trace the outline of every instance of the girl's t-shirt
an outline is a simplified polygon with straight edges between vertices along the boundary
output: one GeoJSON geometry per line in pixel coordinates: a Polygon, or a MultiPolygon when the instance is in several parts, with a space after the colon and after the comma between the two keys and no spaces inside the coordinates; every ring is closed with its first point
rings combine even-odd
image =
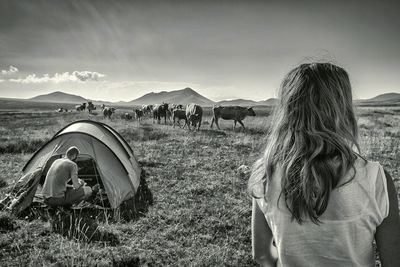
{"type": "MultiPolygon", "coordinates": [[[[356,172],[353,181],[332,190],[327,209],[320,218],[321,224],[317,225],[306,219],[302,224],[298,224],[292,217],[285,204],[283,193],[279,199],[281,191],[280,169],[276,170],[266,189],[266,198],[258,199],[257,203],[263,212],[273,234],[278,257],[277,266],[316,266],[320,267],[339,266],[375,266],[373,242],[376,229],[388,215],[389,207],[386,178],[382,166],[378,163],[358,159],[354,165],[356,172]]],[[[355,171],[351,171],[341,180],[340,184],[351,178],[355,171]]]]}

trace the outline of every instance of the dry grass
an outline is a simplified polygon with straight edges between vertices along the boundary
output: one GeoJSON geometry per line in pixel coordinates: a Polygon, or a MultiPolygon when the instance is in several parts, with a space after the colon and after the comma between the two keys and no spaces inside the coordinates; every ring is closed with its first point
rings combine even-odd
{"type": "MultiPolygon", "coordinates": [[[[221,131],[210,129],[210,110],[205,110],[204,124],[200,131],[190,131],[166,125],[153,124],[151,119],[145,119],[139,127],[135,121],[123,121],[118,115],[127,111],[120,109],[111,121],[98,116],[90,116],[86,113],[25,112],[15,114],[11,112],[0,114],[1,127],[0,166],[2,178],[9,185],[0,190],[0,198],[17,178],[22,167],[33,151],[67,123],[80,119],[91,119],[106,122],[116,129],[130,143],[147,175],[147,181],[154,196],[154,203],[145,216],[132,223],[98,224],[106,235],[113,236],[119,241],[113,244],[101,241],[88,243],[78,239],[67,239],[50,231],[50,224],[39,220],[29,222],[14,219],[15,229],[0,234],[0,265],[21,266],[33,266],[58,264],[60,266],[190,266],[252,266],[250,236],[250,199],[246,193],[246,178],[235,172],[239,165],[251,165],[260,154],[264,146],[269,110],[256,110],[257,114],[265,115],[245,119],[246,131],[239,129],[232,130],[233,123],[229,121],[220,121],[221,131]],[[8,146],[14,143],[19,146],[8,146]]],[[[361,107],[358,111],[361,128],[361,144],[364,154],[368,159],[379,161],[392,175],[399,190],[400,148],[400,119],[398,110],[387,109],[376,111],[361,107]]]]}

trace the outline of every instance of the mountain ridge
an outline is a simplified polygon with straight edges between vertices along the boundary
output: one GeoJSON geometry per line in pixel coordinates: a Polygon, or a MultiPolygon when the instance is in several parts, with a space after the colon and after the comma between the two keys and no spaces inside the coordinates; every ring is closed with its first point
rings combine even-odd
{"type": "MultiPolygon", "coordinates": [[[[112,105],[114,104],[127,106],[132,105],[152,104],[165,102],[170,103],[182,104],[185,105],[191,103],[195,103],[203,106],[224,105],[254,106],[265,105],[271,106],[272,105],[277,105],[278,99],[272,98],[261,101],[257,101],[246,99],[237,99],[214,101],[200,94],[191,88],[188,87],[183,89],[171,91],[151,92],[133,100],[129,101],[120,101],[114,102],[98,100],[90,100],[78,95],[57,91],[51,93],[40,95],[27,99],[20,99],[29,101],[40,102],[63,103],[72,103],[77,104],[89,101],[91,101],[95,104],[101,104],[103,103],[112,105]]],[[[374,105],[378,104],[391,105],[391,104],[400,105],[400,93],[392,92],[381,94],[369,99],[358,99],[353,101],[357,105],[374,105]]]]}
{"type": "Polygon", "coordinates": [[[211,106],[217,103],[203,96],[191,88],[188,87],[183,89],[172,91],[167,92],[163,91],[157,93],[153,92],[143,95],[143,96],[128,102],[128,104],[135,105],[139,105],[153,103],[160,103],[164,102],[169,103],[177,103],[185,105],[191,103],[207,106],[211,106]]]}

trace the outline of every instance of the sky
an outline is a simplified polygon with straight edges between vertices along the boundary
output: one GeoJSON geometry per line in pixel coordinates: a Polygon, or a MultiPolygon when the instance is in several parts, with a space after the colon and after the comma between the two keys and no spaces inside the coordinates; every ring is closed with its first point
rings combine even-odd
{"type": "Polygon", "coordinates": [[[227,1],[132,1],[46,0],[26,1],[0,0],[0,97],[27,98],[55,91],[77,94],[89,99],[109,101],[129,101],[151,92],[178,90],[188,87],[213,100],[242,98],[256,100],[264,100],[275,96],[285,74],[300,63],[315,61],[329,61],[344,67],[350,75],[354,98],[363,99],[389,92],[400,92],[400,33],[399,1],[237,1],[233,0],[227,1]]]}

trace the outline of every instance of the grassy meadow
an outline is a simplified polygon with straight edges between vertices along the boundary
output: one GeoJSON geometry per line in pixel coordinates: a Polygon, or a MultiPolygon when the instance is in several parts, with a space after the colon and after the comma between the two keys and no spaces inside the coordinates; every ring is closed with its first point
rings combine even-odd
{"type": "MultiPolygon", "coordinates": [[[[121,114],[133,111],[120,107],[110,120],[103,119],[101,115],[90,115],[86,112],[56,113],[54,107],[43,105],[27,108],[8,106],[0,112],[0,165],[2,186],[0,193],[0,199],[19,177],[22,168],[33,152],[48,140],[61,128],[74,120],[87,119],[102,121],[115,128],[131,146],[142,167],[147,173],[147,182],[154,197],[154,204],[145,215],[133,222],[100,223],[101,230],[114,237],[114,243],[109,240],[88,243],[78,239],[68,239],[50,231],[50,223],[40,220],[27,221],[15,218],[4,213],[0,213],[0,266],[255,266],[251,258],[250,220],[251,216],[251,200],[246,191],[247,176],[237,172],[238,167],[242,165],[250,166],[259,156],[264,147],[266,130],[268,126],[270,108],[256,108],[257,117],[248,117],[243,121],[248,130],[244,131],[239,127],[233,131],[233,121],[220,121],[221,130],[210,129],[211,110],[206,108],[202,129],[198,132],[162,124],[153,124],[151,118],[144,119],[139,125],[135,120],[129,121],[121,119],[121,114]]],[[[400,194],[400,108],[358,107],[357,111],[360,129],[360,141],[362,152],[368,159],[379,162],[391,173],[400,194]]]]}

